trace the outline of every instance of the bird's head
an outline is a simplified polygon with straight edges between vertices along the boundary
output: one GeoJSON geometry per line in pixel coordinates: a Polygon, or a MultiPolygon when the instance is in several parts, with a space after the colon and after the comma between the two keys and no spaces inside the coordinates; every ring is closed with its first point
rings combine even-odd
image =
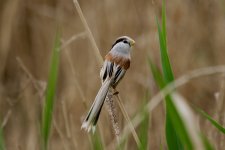
{"type": "Polygon", "coordinates": [[[127,36],[122,36],[118,38],[117,39],[112,46],[112,49],[110,50],[125,54],[130,53],[132,47],[134,46],[135,42],[133,39],[127,36]]]}

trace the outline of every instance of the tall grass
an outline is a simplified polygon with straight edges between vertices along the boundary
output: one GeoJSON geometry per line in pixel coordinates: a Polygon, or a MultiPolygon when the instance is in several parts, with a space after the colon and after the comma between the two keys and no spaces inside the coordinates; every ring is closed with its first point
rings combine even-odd
{"type": "Polygon", "coordinates": [[[58,30],[55,37],[55,39],[53,51],[50,67],[48,82],[46,92],[45,100],[43,108],[42,116],[41,129],[41,142],[42,150],[47,150],[48,148],[48,143],[51,129],[52,123],[52,118],[54,102],[55,96],[56,86],[58,74],[58,70],[60,53],[60,33],[58,30]]]}
{"type": "MultiPolygon", "coordinates": [[[[170,96],[167,96],[166,99],[166,136],[168,148],[172,150],[177,149],[183,149],[185,144],[188,149],[193,149],[193,147],[188,137],[183,124],[170,96]],[[181,128],[181,131],[176,130],[181,128]],[[180,142],[183,141],[183,144],[180,142]]],[[[161,89],[174,80],[174,76],[172,70],[169,59],[167,46],[166,27],[166,15],[165,0],[163,0],[162,13],[162,26],[161,28],[157,19],[158,34],[160,43],[161,60],[163,73],[163,79],[162,83],[164,84],[159,85],[161,89]]],[[[160,74],[156,75],[159,76],[159,75],[160,74]]]]}
{"type": "MultiPolygon", "coordinates": [[[[194,145],[196,144],[192,136],[191,137],[191,132],[194,132],[189,129],[188,129],[185,123],[186,123],[191,120],[185,120],[181,113],[179,113],[178,107],[182,107],[178,105],[175,105],[173,98],[169,95],[168,94],[165,98],[166,120],[166,137],[168,149],[174,150],[191,149],[196,149],[196,147],[203,149],[210,149],[214,149],[206,137],[202,134],[202,136],[197,135],[197,139],[201,138],[201,144],[199,145],[194,145]],[[204,148],[203,147],[204,144],[204,148]]],[[[160,50],[162,67],[163,73],[161,74],[160,72],[154,64],[149,60],[153,76],[160,89],[163,89],[165,86],[174,81],[174,77],[169,59],[167,46],[166,27],[166,17],[165,0],[163,0],[162,13],[162,23],[161,27],[157,18],[157,21],[158,33],[160,45],[160,50]]],[[[224,134],[224,128],[207,114],[203,111],[198,108],[197,110],[216,127],[220,131],[224,134]]],[[[193,125],[196,122],[192,122],[193,125]]],[[[197,134],[200,134],[200,130],[199,133],[197,134]]]]}
{"type": "MultiPolygon", "coordinates": [[[[175,104],[175,102],[173,98],[175,98],[168,94],[165,98],[166,120],[165,128],[166,133],[166,137],[168,149],[173,150],[192,149],[196,149],[196,147],[200,148],[202,144],[198,145],[194,145],[196,144],[190,132],[191,132],[186,124],[186,123],[191,120],[184,120],[188,118],[184,118],[179,110],[180,105],[175,104]]],[[[163,0],[162,11],[162,22],[161,27],[157,18],[156,22],[157,21],[158,32],[160,47],[161,60],[163,73],[161,74],[154,65],[150,62],[151,69],[153,73],[154,78],[158,85],[160,89],[163,89],[165,86],[174,81],[174,77],[171,66],[168,54],[166,31],[166,15],[165,0],[163,0]]],[[[181,102],[181,99],[177,100],[181,102]]],[[[181,106],[183,107],[187,107],[188,106],[181,106]]],[[[185,112],[188,113],[192,113],[190,112],[185,112]]],[[[194,121],[193,124],[195,124],[194,121]]]]}

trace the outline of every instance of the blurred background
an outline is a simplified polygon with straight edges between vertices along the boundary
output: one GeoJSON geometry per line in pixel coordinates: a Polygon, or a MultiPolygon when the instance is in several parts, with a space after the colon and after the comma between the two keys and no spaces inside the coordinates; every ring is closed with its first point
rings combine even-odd
{"type": "MultiPolygon", "coordinates": [[[[41,111],[50,64],[53,44],[57,25],[62,28],[62,45],[60,65],[54,114],[50,143],[50,149],[58,150],[65,149],[77,149],[86,150],[91,148],[87,133],[79,129],[81,124],[100,86],[99,72],[101,66],[97,59],[92,45],[87,37],[86,33],[72,0],[0,0],[0,7],[0,118],[3,127],[5,143],[8,150],[36,150],[40,148],[40,129],[41,111]]],[[[79,0],[79,3],[102,56],[103,57],[107,54],[116,38],[125,34],[135,39],[136,44],[132,52],[132,60],[131,67],[118,87],[119,92],[129,116],[132,118],[141,107],[147,90],[154,96],[158,90],[152,78],[147,60],[148,57],[152,58],[156,64],[160,66],[160,57],[156,21],[156,16],[161,17],[161,0],[142,0],[138,1],[132,0],[100,0],[79,0]]],[[[167,16],[167,35],[169,54],[175,76],[178,77],[194,69],[210,66],[225,64],[225,0],[171,0],[166,2],[167,16]]],[[[178,90],[187,98],[188,103],[196,105],[206,111],[221,123],[225,125],[223,101],[218,102],[216,95],[223,85],[224,76],[206,77],[193,80],[178,90]]],[[[149,133],[149,143],[150,149],[159,149],[161,144],[165,147],[164,126],[165,113],[163,103],[152,112],[149,133]]],[[[99,122],[106,149],[110,145],[115,137],[107,110],[103,109],[99,122]]],[[[224,147],[224,137],[207,122],[199,117],[199,122],[202,130],[215,145],[218,150],[224,147]]],[[[129,140],[131,149],[136,149],[132,136],[129,140]]],[[[120,119],[124,120],[120,114],[120,119]]]]}

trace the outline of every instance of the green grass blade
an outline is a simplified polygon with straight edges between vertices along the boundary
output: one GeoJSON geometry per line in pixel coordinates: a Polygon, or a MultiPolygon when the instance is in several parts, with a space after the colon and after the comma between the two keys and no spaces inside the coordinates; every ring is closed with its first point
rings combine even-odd
{"type": "Polygon", "coordinates": [[[162,29],[161,29],[158,19],[156,18],[157,25],[158,31],[159,40],[160,44],[161,58],[163,73],[164,77],[166,81],[166,83],[168,83],[174,80],[174,77],[170,63],[169,57],[168,54],[167,46],[167,42],[166,37],[167,39],[166,32],[167,34],[166,29],[166,15],[165,0],[163,0],[162,13],[162,29]]]}
{"type": "Polygon", "coordinates": [[[60,52],[59,53],[60,47],[60,33],[58,32],[57,31],[54,44],[53,53],[51,60],[50,70],[49,74],[47,87],[46,92],[45,102],[44,103],[42,115],[41,132],[42,144],[42,148],[43,150],[47,150],[48,148],[48,140],[49,138],[52,121],[52,116],[54,103],[54,99],[56,88],[57,79],[58,75],[58,71],[60,52]]]}
{"type": "MultiPolygon", "coordinates": [[[[166,4],[165,6],[165,0],[162,0],[162,4],[163,2],[162,7],[162,35],[164,38],[164,44],[166,47],[167,44],[167,39],[166,24],[166,6],[165,8],[166,4]]],[[[164,48],[168,49],[167,48],[167,47],[164,48]]]]}
{"type": "MultiPolygon", "coordinates": [[[[177,134],[172,124],[172,122],[169,116],[167,115],[169,114],[167,111],[166,116],[166,136],[168,148],[172,150],[175,149],[183,149],[180,139],[177,136],[177,134]]],[[[153,77],[160,89],[163,89],[166,85],[166,84],[161,73],[157,67],[153,64],[150,58],[148,60],[151,71],[153,75],[153,77]]],[[[168,100],[171,101],[169,97],[167,95],[166,100],[167,103],[168,100]]],[[[168,110],[167,106],[169,106],[166,104],[166,111],[168,110]]]]}
{"type": "MultiPolygon", "coordinates": [[[[184,143],[185,147],[185,148],[192,149],[193,147],[191,140],[185,127],[181,117],[180,116],[175,106],[172,101],[171,97],[170,96],[166,96],[166,119],[166,136],[168,147],[168,149],[175,150],[180,149],[184,149],[183,146],[184,143]]],[[[163,79],[162,75],[157,67],[152,63],[151,62],[150,58],[149,60],[149,64],[151,67],[151,69],[154,79],[157,83],[161,90],[162,89],[164,88],[166,84],[164,80],[163,79]]]]}
{"type": "Polygon", "coordinates": [[[95,132],[95,133],[91,135],[92,143],[92,149],[95,150],[103,150],[104,149],[103,146],[101,138],[99,133],[97,132],[95,132]]]}
{"type": "Polygon", "coordinates": [[[148,137],[149,121],[149,112],[145,109],[143,109],[147,103],[148,97],[149,97],[148,94],[149,93],[147,93],[144,99],[144,102],[141,110],[143,115],[142,114],[143,118],[143,119],[140,125],[141,128],[140,128],[139,132],[140,144],[138,148],[140,150],[146,150],[150,149],[148,147],[148,137]]]}
{"type": "Polygon", "coordinates": [[[202,134],[200,135],[204,146],[205,150],[215,150],[215,149],[206,137],[202,134]]]}
{"type": "MultiPolygon", "coordinates": [[[[160,49],[162,68],[163,72],[163,76],[164,80],[161,82],[165,82],[165,84],[163,87],[167,84],[174,80],[174,76],[172,70],[169,59],[167,47],[167,42],[166,37],[167,39],[166,32],[166,13],[165,0],[163,0],[162,13],[162,30],[161,28],[157,18],[156,19],[157,23],[159,40],[160,44],[160,49]]],[[[173,103],[171,99],[170,99],[168,95],[166,98],[166,137],[169,150],[170,149],[183,149],[183,146],[182,146],[180,137],[177,134],[177,127],[175,131],[175,128],[173,120],[170,120],[173,118],[173,114],[170,113],[177,113],[175,108],[173,103]]],[[[180,122],[176,125],[181,126],[182,126],[182,122],[180,122]]],[[[161,86],[162,89],[162,85],[158,85],[161,86]]],[[[177,116],[179,115],[178,113],[177,116]]]]}
{"type": "MultiPolygon", "coordinates": [[[[169,116],[169,114],[167,111],[166,116],[166,123],[165,127],[166,131],[165,130],[166,134],[166,138],[168,149],[171,150],[175,149],[176,150],[182,150],[184,149],[182,143],[181,145],[181,141],[178,137],[177,132],[174,128],[172,121],[169,116]]],[[[168,108],[168,103],[167,106],[168,108]]]]}
{"type": "Polygon", "coordinates": [[[177,147],[175,148],[178,149],[193,149],[193,143],[191,137],[190,137],[182,119],[179,113],[170,96],[167,96],[166,98],[167,116],[168,114],[167,119],[168,119],[167,122],[169,122],[169,125],[167,125],[166,130],[167,128],[166,132],[168,132],[167,134],[166,137],[167,137],[167,141],[169,141],[169,144],[172,149],[174,149],[171,144],[170,141],[171,143],[171,138],[177,138],[176,140],[172,141],[172,142],[176,142],[177,147]],[[170,134],[171,135],[168,135],[169,132],[170,134]],[[173,131],[170,131],[171,130],[173,131]]]}
{"type": "Polygon", "coordinates": [[[221,133],[225,134],[225,128],[216,121],[209,115],[205,112],[199,108],[196,108],[198,112],[202,114],[205,118],[209,120],[211,124],[217,128],[221,133]]]}
{"type": "Polygon", "coordinates": [[[153,77],[160,89],[164,88],[165,86],[165,82],[160,71],[152,62],[149,56],[148,61],[148,63],[150,67],[151,71],[153,75],[153,77]]]}
{"type": "Polygon", "coordinates": [[[0,129],[0,150],[5,150],[5,146],[4,141],[3,130],[1,126],[0,129]]]}
{"type": "MultiPolygon", "coordinates": [[[[164,37],[159,24],[158,19],[156,19],[157,23],[158,31],[159,40],[160,44],[161,59],[163,72],[164,77],[166,81],[166,83],[168,83],[174,80],[174,78],[170,63],[169,58],[167,51],[167,44],[165,39],[167,38],[165,37],[164,37]]],[[[165,30],[164,32],[166,32],[165,30]]]]}

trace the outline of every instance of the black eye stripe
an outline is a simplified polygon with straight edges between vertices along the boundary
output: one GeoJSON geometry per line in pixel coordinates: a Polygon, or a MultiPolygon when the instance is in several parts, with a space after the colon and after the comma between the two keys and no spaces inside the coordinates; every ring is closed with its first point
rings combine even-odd
{"type": "Polygon", "coordinates": [[[121,42],[121,41],[125,41],[127,39],[125,38],[121,38],[117,40],[116,40],[115,44],[121,42]]]}
{"type": "Polygon", "coordinates": [[[111,46],[114,47],[114,45],[115,45],[120,42],[122,41],[126,41],[128,43],[126,38],[120,38],[116,40],[115,43],[111,46]]]}

